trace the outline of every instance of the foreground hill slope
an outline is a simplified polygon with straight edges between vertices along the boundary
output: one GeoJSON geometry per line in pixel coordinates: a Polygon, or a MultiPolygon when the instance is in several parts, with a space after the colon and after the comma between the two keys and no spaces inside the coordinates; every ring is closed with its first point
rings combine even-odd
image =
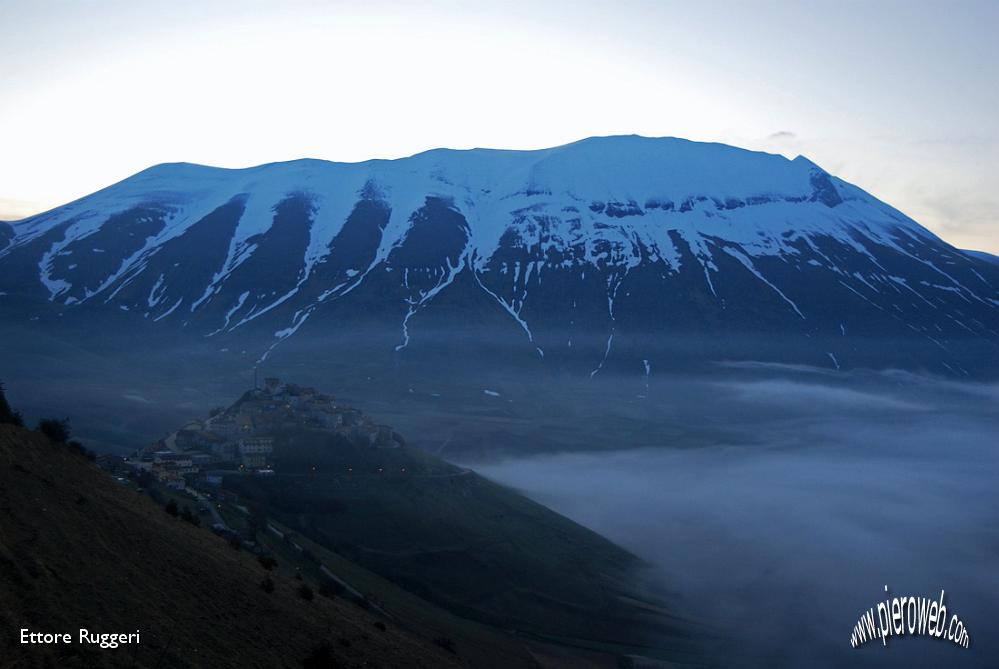
{"type": "MultiPolygon", "coordinates": [[[[578,646],[676,659],[693,657],[696,626],[672,610],[661,588],[650,583],[649,565],[605,538],[512,490],[421,450],[408,447],[403,436],[359,411],[317,391],[268,377],[265,389],[247,390],[236,403],[168,438],[154,448],[166,448],[168,443],[193,461],[208,457],[207,444],[213,444],[212,453],[223,454],[226,433],[273,450],[265,456],[267,466],[233,456],[218,455],[211,467],[219,480],[212,484],[197,479],[191,484],[224,499],[220,506],[251,509],[255,517],[279,521],[281,532],[290,531],[452,613],[501,630],[578,646]]],[[[161,460],[157,470],[169,477],[170,462],[161,460]]],[[[264,532],[252,529],[255,540],[264,532]]],[[[266,524],[257,519],[254,529],[266,524]]]]}
{"type": "Polygon", "coordinates": [[[374,625],[374,616],[350,603],[318,597],[308,602],[296,595],[297,581],[275,575],[275,592],[267,593],[257,586],[266,574],[250,554],[230,548],[224,541],[165,514],[148,499],[122,487],[74,453],[24,428],[0,425],[0,626],[4,627],[0,649],[4,667],[299,667],[323,639],[332,643],[333,667],[457,667],[457,658],[390,625],[384,630],[374,625]],[[70,632],[76,637],[79,627],[101,632],[141,632],[141,644],[104,650],[88,646],[21,646],[17,631],[24,626],[38,632],[70,632]]]}
{"type": "Polygon", "coordinates": [[[275,453],[277,474],[270,476],[226,476],[224,486],[249,502],[264,506],[270,515],[301,534],[374,571],[417,595],[456,613],[504,629],[588,643],[616,644],[676,656],[685,654],[692,627],[669,610],[661,598],[642,589],[648,565],[606,539],[514,491],[411,448],[384,450],[353,446],[316,430],[282,434],[275,453]]]}

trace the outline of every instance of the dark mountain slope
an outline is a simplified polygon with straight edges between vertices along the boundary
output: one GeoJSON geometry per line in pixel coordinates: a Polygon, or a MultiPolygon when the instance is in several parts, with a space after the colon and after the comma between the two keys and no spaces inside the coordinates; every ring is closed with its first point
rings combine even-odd
{"type": "Polygon", "coordinates": [[[322,639],[331,641],[337,667],[444,667],[458,664],[453,656],[390,625],[384,631],[374,627],[375,617],[350,603],[318,597],[310,603],[296,596],[297,581],[275,575],[275,592],[267,594],[257,586],[266,574],[249,553],[233,550],[224,541],[165,514],[149,500],[125,489],[77,455],[25,429],[0,424],[0,625],[4,630],[0,654],[6,667],[298,667],[322,639]],[[140,645],[102,650],[74,643],[68,646],[21,646],[17,631],[24,626],[38,632],[70,632],[76,637],[79,627],[101,632],[142,632],[140,645]]]}

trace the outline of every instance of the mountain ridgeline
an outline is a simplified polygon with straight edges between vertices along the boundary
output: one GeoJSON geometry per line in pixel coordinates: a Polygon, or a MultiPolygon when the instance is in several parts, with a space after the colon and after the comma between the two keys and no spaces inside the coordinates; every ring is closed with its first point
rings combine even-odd
{"type": "Polygon", "coordinates": [[[208,344],[218,352],[239,351],[250,360],[306,359],[375,360],[400,365],[448,365],[468,375],[467,361],[601,378],[613,373],[637,376],[717,360],[759,360],[847,369],[899,367],[955,376],[999,374],[999,266],[986,257],[953,248],[896,210],[800,157],[792,160],[717,144],[627,136],[591,139],[538,151],[433,150],[407,158],[350,164],[304,160],[233,170],[185,164],[161,164],[69,205],[0,227],[0,313],[28,328],[52,325],[89,333],[111,321],[118,332],[208,344]]]}

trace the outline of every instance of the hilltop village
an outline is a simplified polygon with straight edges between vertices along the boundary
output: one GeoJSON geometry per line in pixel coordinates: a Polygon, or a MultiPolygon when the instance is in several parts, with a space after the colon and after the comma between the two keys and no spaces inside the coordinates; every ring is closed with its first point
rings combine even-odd
{"type": "Polygon", "coordinates": [[[328,431],[345,436],[353,443],[378,448],[395,448],[405,445],[402,437],[387,426],[377,424],[358,410],[338,405],[332,396],[320,393],[316,389],[283,382],[277,378],[266,378],[262,388],[251,389],[229,409],[213,410],[207,419],[193,421],[138,453],[132,463],[133,467],[149,471],[168,486],[181,489],[196,480],[217,486],[223,474],[241,472],[262,475],[274,474],[273,457],[276,436],[282,431],[298,429],[314,429],[328,431]]]}

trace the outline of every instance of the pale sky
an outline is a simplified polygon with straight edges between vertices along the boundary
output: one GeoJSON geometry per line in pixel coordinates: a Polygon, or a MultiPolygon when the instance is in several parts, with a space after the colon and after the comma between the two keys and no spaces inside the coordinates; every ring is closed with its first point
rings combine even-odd
{"type": "Polygon", "coordinates": [[[999,2],[790,2],[545,1],[451,2],[442,0],[345,2],[228,0],[94,1],[0,0],[0,221],[20,218],[75,199],[157,163],[180,161],[235,167],[306,157],[345,161],[399,157],[436,147],[543,148],[595,135],[636,134],[721,142],[793,156],[800,154],[895,206],[957,246],[999,252],[999,2]]]}

